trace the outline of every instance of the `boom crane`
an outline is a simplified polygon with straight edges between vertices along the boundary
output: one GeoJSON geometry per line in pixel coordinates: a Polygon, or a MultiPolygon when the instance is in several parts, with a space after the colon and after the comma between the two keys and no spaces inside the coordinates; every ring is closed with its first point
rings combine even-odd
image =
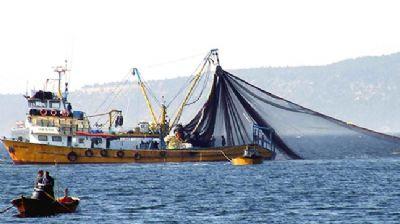
{"type": "Polygon", "coordinates": [[[212,49],[206,56],[203,60],[203,62],[200,68],[191,82],[191,85],[188,92],[174,117],[173,122],[170,123],[169,129],[170,129],[178,123],[181,117],[184,108],[193,94],[196,86],[198,84],[201,77],[207,64],[211,63],[211,62],[217,65],[219,65],[218,49],[212,49]]]}
{"type": "Polygon", "coordinates": [[[166,110],[166,106],[164,105],[164,101],[161,105],[161,114],[159,119],[158,121],[154,111],[148,96],[145,85],[141,78],[139,70],[137,68],[133,68],[132,70],[132,74],[133,76],[137,75],[138,83],[140,87],[148,108],[151,114],[151,115],[153,122],[156,126],[159,131],[160,137],[160,146],[163,150],[165,148],[165,144],[164,139],[165,136],[168,132],[169,131],[166,119],[167,114],[166,110]]]}
{"type": "Polygon", "coordinates": [[[149,98],[148,92],[149,90],[143,81],[139,71],[136,67],[132,69],[132,75],[137,77],[139,86],[140,86],[141,90],[146,102],[147,106],[149,110],[154,124],[156,124],[159,131],[162,148],[164,147],[164,138],[168,133],[174,125],[175,126],[179,121],[185,106],[187,106],[190,99],[195,91],[196,87],[199,83],[204,72],[207,66],[209,66],[212,64],[219,65],[218,49],[212,49],[206,56],[203,61],[200,65],[198,70],[195,75],[190,82],[190,86],[188,91],[184,99],[176,113],[174,117],[173,122],[169,126],[167,119],[166,120],[167,114],[167,106],[165,106],[164,99],[160,106],[161,110],[159,120],[157,117],[149,98]]]}
{"type": "Polygon", "coordinates": [[[158,124],[156,116],[150,101],[148,96],[147,93],[146,88],[141,78],[139,70],[137,68],[133,68],[132,71],[132,75],[135,76],[136,74],[138,81],[138,83],[141,89],[142,93],[143,94],[148,108],[151,114],[152,119],[154,124],[158,124]]]}

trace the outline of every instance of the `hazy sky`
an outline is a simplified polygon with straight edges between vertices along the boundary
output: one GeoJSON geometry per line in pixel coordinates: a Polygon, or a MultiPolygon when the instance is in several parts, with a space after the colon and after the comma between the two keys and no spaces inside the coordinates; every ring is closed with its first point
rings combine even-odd
{"type": "Polygon", "coordinates": [[[135,1],[90,1],[86,0],[74,1],[31,1],[0,1],[0,93],[24,93],[29,79],[29,87],[40,88],[45,78],[52,77],[52,66],[60,64],[67,58],[71,63],[71,85],[75,89],[87,84],[99,83],[122,80],[133,66],[138,67],[146,79],[155,79],[178,76],[189,75],[210,48],[220,48],[221,65],[226,68],[239,68],[269,66],[317,65],[331,63],[342,59],[367,55],[379,55],[400,51],[400,1],[325,1],[319,0],[311,1],[285,0],[267,1],[232,1],[203,0],[195,1],[183,0],[153,1],[149,0],[135,1]],[[187,60],[177,60],[187,57],[191,58],[187,60]]]}

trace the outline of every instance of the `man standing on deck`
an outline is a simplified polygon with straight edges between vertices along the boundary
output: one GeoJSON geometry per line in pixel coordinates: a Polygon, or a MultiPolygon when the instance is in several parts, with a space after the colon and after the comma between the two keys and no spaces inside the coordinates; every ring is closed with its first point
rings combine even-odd
{"type": "Polygon", "coordinates": [[[226,141],[224,136],[222,134],[221,139],[221,145],[224,147],[226,145],[226,141]]]}

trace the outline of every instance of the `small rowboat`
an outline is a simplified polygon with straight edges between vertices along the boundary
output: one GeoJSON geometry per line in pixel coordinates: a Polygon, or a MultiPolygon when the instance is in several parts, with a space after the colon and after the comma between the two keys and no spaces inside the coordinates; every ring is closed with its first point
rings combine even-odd
{"type": "Polygon", "coordinates": [[[71,213],[75,212],[79,204],[80,199],[75,197],[68,197],[69,200],[62,200],[65,198],[59,198],[56,200],[47,198],[38,198],[34,197],[28,198],[22,196],[18,198],[11,201],[12,205],[16,207],[19,212],[18,217],[31,217],[50,216],[55,215],[61,213],[71,213]]]}

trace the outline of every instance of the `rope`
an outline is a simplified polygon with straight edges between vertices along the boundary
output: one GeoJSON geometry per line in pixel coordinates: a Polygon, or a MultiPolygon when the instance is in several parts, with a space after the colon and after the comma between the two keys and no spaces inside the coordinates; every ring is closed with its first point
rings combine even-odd
{"type": "MultiPolygon", "coordinates": [[[[113,97],[109,104],[108,105],[105,109],[106,111],[110,109],[111,105],[115,102],[116,97],[118,97],[129,80],[127,78],[124,83],[117,86],[119,87],[120,87],[120,88],[117,93],[108,95],[108,97],[105,99],[107,100],[109,96],[114,95],[113,96],[113,97]]],[[[96,122],[99,123],[102,118],[100,118],[102,117],[98,118],[96,122]]],[[[96,111],[97,112],[100,107],[98,107],[96,111]]],[[[101,107],[103,105],[102,103],[101,107]]]]}
{"type": "Polygon", "coordinates": [[[193,75],[194,74],[190,75],[186,82],[185,82],[177,92],[175,95],[169,102],[166,106],[167,108],[175,101],[178,96],[182,94],[182,93],[187,87],[194,78],[193,75]]]}
{"type": "Polygon", "coordinates": [[[11,206],[10,206],[6,208],[1,211],[0,210],[0,214],[4,213],[11,209],[13,206],[12,204],[11,206]]]}
{"type": "MultiPolygon", "coordinates": [[[[126,74],[124,78],[121,80],[123,80],[127,79],[122,85],[122,82],[118,85],[117,83],[116,87],[115,87],[112,92],[114,93],[118,88],[121,88],[121,86],[127,84],[125,83],[129,80],[127,78],[129,77],[130,73],[129,73],[127,74],[126,74]]],[[[103,101],[97,108],[94,113],[95,114],[97,113],[100,108],[104,105],[113,94],[108,94],[106,98],[103,101]]]]}
{"type": "Polygon", "coordinates": [[[176,98],[184,92],[182,91],[188,87],[188,83],[189,85],[195,77],[196,72],[199,70],[202,65],[203,63],[204,65],[204,60],[202,60],[198,65],[196,68],[188,78],[187,80],[181,87],[177,93],[170,101],[167,105],[167,108],[171,105],[176,98]]]}
{"type": "MultiPolygon", "coordinates": [[[[204,79],[202,80],[203,82],[203,86],[199,94],[196,99],[191,102],[190,102],[184,105],[187,106],[191,105],[199,101],[204,92],[205,88],[206,89],[208,82],[210,74],[210,66],[211,68],[210,63],[207,67],[206,71],[203,74],[201,79],[204,79]],[[203,75],[206,74],[205,76],[203,75]]],[[[195,90],[197,89],[198,85],[197,85],[195,90]]]]}
{"type": "Polygon", "coordinates": [[[231,159],[227,156],[226,155],[224,152],[225,151],[220,150],[220,151],[225,158],[229,161],[231,162],[233,160],[231,159]]]}
{"type": "Polygon", "coordinates": [[[161,106],[162,105],[152,90],[148,87],[150,85],[145,81],[144,81],[142,77],[142,82],[144,85],[144,87],[153,99],[158,105],[159,106],[161,106]]]}
{"type": "Polygon", "coordinates": [[[191,59],[204,55],[204,52],[199,52],[199,53],[192,55],[176,59],[163,62],[154,64],[151,64],[144,67],[146,68],[154,68],[170,64],[179,62],[191,59]]]}

